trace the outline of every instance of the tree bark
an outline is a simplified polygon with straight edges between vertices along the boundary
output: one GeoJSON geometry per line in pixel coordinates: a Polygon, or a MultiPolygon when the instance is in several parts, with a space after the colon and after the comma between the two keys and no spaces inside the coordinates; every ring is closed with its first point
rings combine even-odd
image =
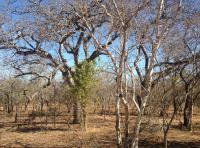
{"type": "Polygon", "coordinates": [[[15,123],[19,122],[18,121],[18,104],[16,104],[16,108],[15,119],[15,123]]]}
{"type": "Polygon", "coordinates": [[[116,98],[116,128],[115,126],[116,132],[117,142],[117,146],[118,148],[122,147],[122,138],[121,134],[120,121],[120,99],[119,94],[116,98]]]}
{"type": "Polygon", "coordinates": [[[83,121],[82,125],[84,130],[86,131],[87,129],[87,114],[86,107],[84,105],[82,108],[82,117],[83,117],[82,121],[83,121]]]}
{"type": "Polygon", "coordinates": [[[192,128],[192,119],[193,105],[193,100],[191,95],[189,93],[186,98],[186,100],[184,110],[184,122],[183,126],[187,128],[186,129],[190,130],[191,132],[192,128]]]}
{"type": "Polygon", "coordinates": [[[125,106],[124,104],[125,110],[125,127],[124,136],[125,134],[124,140],[125,138],[124,143],[124,147],[127,148],[129,147],[129,107],[127,103],[125,106]]]}
{"type": "Polygon", "coordinates": [[[138,118],[136,124],[135,130],[134,133],[134,137],[132,143],[131,148],[138,148],[139,136],[140,127],[141,123],[141,115],[142,117],[141,113],[139,113],[138,118]]]}
{"type": "Polygon", "coordinates": [[[28,104],[26,100],[25,99],[24,109],[26,112],[28,105],[28,104]]]}
{"type": "Polygon", "coordinates": [[[73,124],[80,124],[81,122],[81,106],[79,102],[77,100],[74,104],[73,109],[73,124]]]}
{"type": "Polygon", "coordinates": [[[44,101],[42,100],[41,99],[40,106],[40,112],[42,116],[43,113],[44,101]]]}
{"type": "Polygon", "coordinates": [[[7,101],[6,102],[7,106],[6,107],[7,113],[11,113],[12,109],[12,102],[11,97],[7,94],[6,93],[7,101]]]}
{"type": "Polygon", "coordinates": [[[167,148],[168,147],[167,136],[167,131],[164,131],[164,140],[163,138],[164,142],[163,140],[164,144],[164,147],[167,148]]]}
{"type": "Polygon", "coordinates": [[[131,143],[131,148],[138,148],[139,140],[139,136],[141,125],[142,115],[143,117],[145,106],[146,108],[147,99],[148,101],[149,94],[146,95],[146,96],[142,98],[142,104],[140,110],[139,114],[138,112],[137,122],[136,120],[135,130],[133,136],[132,145],[131,143]]]}

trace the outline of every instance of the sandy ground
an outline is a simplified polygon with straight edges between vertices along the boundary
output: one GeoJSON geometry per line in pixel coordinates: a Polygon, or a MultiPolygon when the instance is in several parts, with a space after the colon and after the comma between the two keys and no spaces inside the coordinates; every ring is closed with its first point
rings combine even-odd
{"type": "MultiPolygon", "coordinates": [[[[88,148],[110,148],[115,147],[115,115],[106,115],[104,120],[104,116],[95,114],[96,115],[90,115],[89,118],[88,131],[82,131],[80,125],[70,125],[70,129],[67,125],[61,124],[63,125],[57,125],[54,128],[53,125],[49,125],[46,127],[45,125],[29,126],[23,126],[18,129],[15,125],[14,127],[2,125],[0,127],[0,147],[61,147],[66,147],[73,148],[71,147],[88,148]]],[[[194,123],[193,121],[194,128],[194,132],[182,131],[176,128],[177,122],[178,121],[174,121],[171,129],[168,136],[169,142],[170,147],[200,147],[200,114],[194,114],[194,123]]],[[[154,143],[162,143],[162,131],[154,131],[144,130],[140,136],[140,145],[144,145],[141,147],[162,147],[154,143]]],[[[0,121],[12,121],[14,117],[4,117],[1,115],[0,121]]],[[[134,125],[134,121],[135,117],[131,115],[131,122],[130,120],[131,125],[134,125]]],[[[130,129],[134,129],[131,126],[130,129]]]]}

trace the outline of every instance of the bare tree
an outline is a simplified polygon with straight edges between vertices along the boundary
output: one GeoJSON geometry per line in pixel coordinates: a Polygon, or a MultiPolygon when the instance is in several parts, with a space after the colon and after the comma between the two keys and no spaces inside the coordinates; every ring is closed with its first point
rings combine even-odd
{"type": "MultiPolygon", "coordinates": [[[[5,49],[16,57],[10,61],[12,67],[18,70],[18,76],[31,75],[35,79],[43,78],[47,80],[47,84],[44,87],[48,86],[58,71],[61,73],[66,84],[73,87],[75,82],[72,78],[75,72],[73,66],[78,66],[80,62],[85,60],[90,61],[94,60],[103,53],[91,44],[91,36],[86,31],[87,25],[82,22],[79,15],[83,16],[92,22],[91,31],[94,34],[107,20],[104,14],[95,1],[91,2],[80,1],[80,3],[76,2],[68,2],[62,1],[58,2],[50,1],[46,3],[42,1],[27,1],[27,4],[22,8],[11,10],[11,12],[23,18],[27,16],[33,19],[26,19],[26,23],[24,20],[20,19],[14,22],[12,28],[6,32],[9,35],[4,35],[2,39],[3,41],[0,48],[5,49]],[[47,71],[51,71],[49,76],[42,72],[38,72],[31,68],[34,65],[40,66],[45,66],[47,71]]],[[[76,102],[74,104],[74,123],[80,123],[80,103],[76,102]]],[[[112,45],[112,40],[108,43],[112,45]]],[[[116,37],[112,39],[115,40],[116,37]]]]}
{"type": "MultiPolygon", "coordinates": [[[[184,35],[185,25],[182,25],[187,15],[183,10],[181,5],[186,6],[189,2],[182,3],[182,0],[163,0],[155,1],[151,0],[133,1],[124,0],[118,1],[113,0],[109,1],[101,1],[97,0],[87,1],[51,1],[45,2],[41,1],[29,0],[23,8],[12,10],[11,11],[22,18],[28,16],[26,22],[22,19],[12,21],[11,27],[3,31],[0,48],[15,56],[9,60],[10,65],[18,71],[18,76],[27,76],[31,75],[31,79],[45,79],[47,83],[42,88],[47,88],[55,77],[58,71],[62,74],[65,84],[72,88],[78,86],[79,81],[74,80],[77,68],[83,62],[88,62],[93,61],[101,55],[106,55],[106,60],[110,63],[112,70],[107,70],[115,75],[115,81],[116,100],[115,104],[116,122],[115,131],[116,129],[116,139],[117,147],[122,147],[123,142],[125,147],[138,147],[139,135],[143,118],[148,101],[151,101],[151,93],[154,86],[163,79],[169,77],[175,70],[179,71],[183,81],[188,87],[197,82],[199,73],[196,69],[200,58],[200,54],[198,49],[195,53],[191,50],[187,57],[184,53],[186,49],[192,49],[194,45],[191,46],[188,38],[183,39],[184,35]],[[136,108],[137,114],[134,129],[129,129],[130,122],[129,119],[129,113],[130,107],[136,108]],[[192,65],[192,80],[190,85],[183,74],[184,69],[192,65]],[[124,140],[122,142],[121,113],[121,102],[125,110],[124,135],[124,140]],[[44,67],[39,71],[38,66],[44,67]],[[183,68],[180,73],[179,68],[183,68]],[[178,42],[182,40],[186,42],[178,42]],[[133,132],[132,136],[129,132],[133,132]]],[[[74,99],[74,123],[80,123],[80,102],[74,99]]],[[[166,134],[177,110],[174,109],[174,113],[167,126],[166,134]]],[[[190,102],[188,103],[190,107],[185,107],[191,111],[192,101],[189,97],[190,102]]],[[[187,89],[187,94],[191,91],[187,89]]],[[[190,68],[186,69],[191,72],[190,68]]],[[[195,48],[199,48],[198,44],[195,48]]]]}
{"type": "MultiPolygon", "coordinates": [[[[122,139],[120,125],[120,102],[121,100],[125,108],[126,115],[125,120],[125,147],[128,147],[129,136],[128,132],[129,118],[129,106],[128,101],[126,97],[127,89],[127,75],[129,72],[133,76],[135,71],[137,72],[140,82],[141,89],[140,87],[141,92],[138,96],[139,100],[140,98],[141,106],[134,100],[136,107],[137,105],[138,113],[137,120],[135,126],[135,131],[132,138],[132,147],[138,147],[138,137],[143,114],[148,100],[152,85],[153,75],[153,71],[156,66],[157,53],[161,50],[160,46],[161,44],[175,24],[180,11],[181,2],[173,2],[174,6],[170,3],[168,3],[163,0],[154,3],[150,1],[145,1],[140,3],[135,2],[127,4],[126,1],[117,2],[113,0],[112,2],[100,4],[104,11],[107,15],[109,19],[108,35],[105,37],[113,35],[110,32],[112,31],[114,35],[119,36],[119,40],[118,47],[114,46],[112,49],[107,46],[109,42],[106,44],[102,44],[102,42],[91,30],[91,24],[87,18],[76,13],[86,25],[88,31],[95,43],[99,50],[107,54],[113,64],[114,70],[116,77],[116,128],[117,144],[119,148],[122,143],[122,139]],[[143,62],[145,66],[138,66],[138,64],[143,62]],[[141,17],[143,17],[146,16],[148,17],[142,21],[141,17]],[[149,12],[154,12],[150,18],[149,12]],[[135,8],[134,11],[131,11],[130,7],[135,8]],[[133,41],[130,47],[129,42],[133,41]],[[145,60],[140,60],[142,56],[145,60]]],[[[105,39],[107,42],[108,40],[106,37],[105,39]]]]}

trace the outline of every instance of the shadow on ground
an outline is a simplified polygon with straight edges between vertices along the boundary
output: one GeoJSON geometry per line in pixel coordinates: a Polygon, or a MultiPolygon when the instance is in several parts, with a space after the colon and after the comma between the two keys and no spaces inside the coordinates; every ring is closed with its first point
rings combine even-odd
{"type": "MultiPolygon", "coordinates": [[[[200,148],[200,141],[198,142],[183,142],[171,141],[173,142],[168,142],[168,148],[200,148]]],[[[161,148],[165,147],[163,145],[163,143],[151,143],[148,141],[143,140],[145,141],[140,141],[139,144],[140,148],[161,148]]]]}
{"type": "Polygon", "coordinates": [[[34,127],[20,127],[12,130],[12,132],[21,132],[26,133],[33,132],[48,131],[68,131],[71,129],[62,128],[58,128],[46,127],[36,126],[34,127]]]}

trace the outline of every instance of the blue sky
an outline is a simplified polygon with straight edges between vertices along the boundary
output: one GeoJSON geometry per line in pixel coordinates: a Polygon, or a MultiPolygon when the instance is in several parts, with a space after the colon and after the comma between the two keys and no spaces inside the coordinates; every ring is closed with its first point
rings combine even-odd
{"type": "MultiPolygon", "coordinates": [[[[8,12],[7,14],[9,14],[9,11],[7,10],[17,7],[21,7],[21,8],[26,5],[25,0],[18,0],[13,6],[9,8],[7,4],[8,4],[8,0],[0,0],[0,12],[8,12]]],[[[14,71],[12,71],[9,67],[9,69],[5,69],[5,67],[2,67],[3,63],[1,59],[5,57],[5,54],[2,54],[0,51],[0,75],[7,75],[14,71]]],[[[53,54],[51,55],[56,55],[56,51],[58,47],[56,44],[52,43],[53,44],[49,43],[43,46],[45,49],[51,53],[53,54]]],[[[28,20],[34,19],[28,15],[21,16],[15,15],[9,15],[9,16],[12,20],[16,21],[23,18],[24,19],[28,20]]],[[[200,0],[187,0],[187,2],[193,3],[194,8],[198,10],[199,10],[200,2],[200,0]]],[[[101,58],[100,62],[104,63],[109,62],[111,61],[105,56],[101,56],[101,58]]],[[[71,60],[72,58],[73,57],[68,54],[66,56],[68,60],[69,65],[73,66],[73,60],[71,60]]],[[[117,41],[115,41],[114,48],[118,48],[119,46],[119,39],[117,43],[117,41]]],[[[83,59],[83,51],[81,47],[80,58],[81,59],[83,59]]],[[[144,61],[141,61],[139,66],[143,67],[144,65],[144,61]]],[[[92,49],[95,47],[91,46],[90,49],[92,49]]],[[[47,0],[43,1],[45,2],[49,1],[47,0]]],[[[186,0],[183,0],[183,2],[186,2],[186,0]]],[[[58,2],[59,2],[59,0],[55,1],[58,2]]],[[[101,30],[101,32],[105,32],[101,30]]],[[[22,44],[21,42],[20,44],[22,44]]]]}
{"type": "MultiPolygon", "coordinates": [[[[58,47],[55,43],[47,43],[49,44],[44,44],[43,46],[45,50],[49,52],[53,55],[55,56],[56,55],[56,51],[58,47]]],[[[27,15],[22,16],[14,15],[9,15],[13,21],[16,21],[23,18],[27,19],[31,19],[31,17],[27,15]]],[[[0,10],[3,11],[7,11],[9,8],[6,7],[8,1],[4,0],[0,0],[1,4],[0,2],[0,10]]],[[[104,63],[105,66],[105,63],[110,63],[110,65],[112,65],[109,59],[105,56],[101,56],[101,60],[99,62],[98,60],[98,65],[100,65],[100,63],[104,63]]],[[[19,0],[16,4],[15,2],[12,8],[17,7],[23,7],[25,5],[24,0],[19,0]]],[[[73,57],[68,54],[66,55],[65,55],[68,60],[68,64],[71,66],[73,66],[73,60],[71,60],[72,58],[73,57]]],[[[0,73],[1,74],[5,75],[9,74],[9,76],[11,72],[14,72],[8,67],[9,68],[5,71],[2,70],[0,73]]],[[[116,40],[114,46],[113,44],[113,48],[121,48],[119,47],[120,45],[120,40],[116,40]]],[[[84,58],[83,53],[82,47],[80,50],[81,51],[80,54],[80,59],[82,59],[84,58]]],[[[92,52],[95,47],[92,44],[89,50],[93,49],[92,50],[92,52]]],[[[2,65],[3,64],[1,60],[0,61],[0,66],[3,68],[1,69],[5,69],[2,65]]],[[[24,42],[19,42],[19,44],[24,44],[24,42]]],[[[105,31],[103,30],[104,31],[100,30],[105,33],[106,29],[105,31]]],[[[5,57],[2,54],[0,56],[5,57]]],[[[141,62],[141,66],[143,65],[141,62]]],[[[101,41],[105,42],[104,40],[101,41]]],[[[91,55],[91,52],[90,53],[91,55]]]]}

